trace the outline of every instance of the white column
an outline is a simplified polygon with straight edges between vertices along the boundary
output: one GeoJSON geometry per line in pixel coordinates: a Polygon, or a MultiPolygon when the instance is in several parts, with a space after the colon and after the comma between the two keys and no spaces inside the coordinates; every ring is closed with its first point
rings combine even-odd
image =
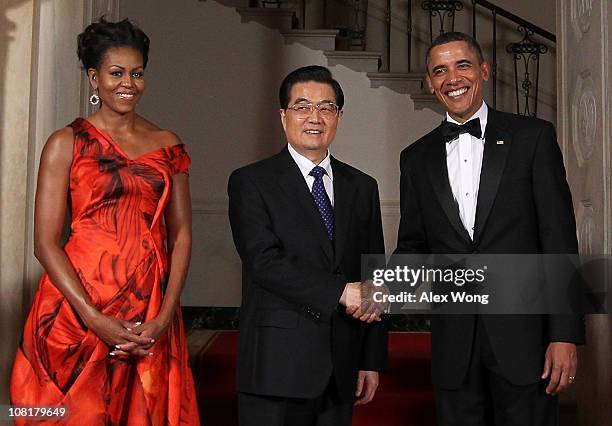
{"type": "Polygon", "coordinates": [[[8,402],[8,381],[15,349],[19,341],[21,329],[22,297],[24,270],[24,241],[26,224],[27,194],[26,190],[28,153],[30,101],[29,100],[31,81],[32,37],[34,10],[33,1],[0,0],[0,191],[0,338],[2,342],[0,348],[0,405],[8,402]]]}

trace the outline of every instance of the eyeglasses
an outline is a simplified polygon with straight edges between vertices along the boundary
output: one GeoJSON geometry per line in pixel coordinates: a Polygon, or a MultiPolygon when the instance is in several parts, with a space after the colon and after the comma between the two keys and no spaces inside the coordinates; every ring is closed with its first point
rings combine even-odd
{"type": "Polygon", "coordinates": [[[339,107],[335,103],[331,102],[322,102],[315,105],[311,103],[301,102],[295,104],[288,107],[287,109],[290,109],[294,111],[297,119],[305,119],[311,115],[314,111],[316,109],[323,118],[329,119],[337,117],[339,113],[339,107]]]}

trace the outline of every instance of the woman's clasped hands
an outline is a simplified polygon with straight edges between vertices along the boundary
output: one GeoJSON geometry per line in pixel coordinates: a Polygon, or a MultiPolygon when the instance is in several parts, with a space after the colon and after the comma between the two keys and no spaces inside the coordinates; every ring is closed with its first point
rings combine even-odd
{"type": "Polygon", "coordinates": [[[153,355],[152,348],[160,335],[164,332],[168,325],[157,318],[144,322],[134,322],[112,317],[100,313],[87,323],[88,327],[102,340],[109,346],[110,350],[109,355],[114,357],[143,356],[149,356],[153,355]]]}

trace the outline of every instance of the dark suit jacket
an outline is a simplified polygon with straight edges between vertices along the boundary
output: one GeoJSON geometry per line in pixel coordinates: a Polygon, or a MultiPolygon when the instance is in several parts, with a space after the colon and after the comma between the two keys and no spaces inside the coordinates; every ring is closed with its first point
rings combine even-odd
{"type": "MultiPolygon", "coordinates": [[[[405,149],[401,155],[401,216],[397,253],[577,253],[576,228],[571,196],[566,180],[562,157],[552,124],[542,120],[499,112],[489,108],[477,206],[473,242],[463,226],[448,178],[445,144],[439,127],[405,149]]],[[[499,366],[506,379],[518,386],[540,381],[546,347],[552,341],[584,343],[584,326],[582,317],[533,315],[490,315],[481,317],[499,366]]],[[[433,360],[432,372],[434,383],[444,388],[457,388],[465,376],[470,358],[476,316],[438,316],[431,320],[433,360]]]]}
{"type": "Polygon", "coordinates": [[[314,200],[297,165],[286,148],[277,155],[234,171],[229,180],[229,215],[234,241],[243,264],[243,281],[238,360],[238,388],[240,392],[287,397],[312,398],[322,394],[333,373],[342,397],[349,401],[354,395],[358,370],[381,370],[386,363],[387,335],[383,322],[367,325],[347,315],[338,303],[346,283],[361,281],[361,254],[384,253],[384,247],[378,191],[375,179],[332,157],[335,224],[335,237],[333,243],[329,240],[314,200]]]}

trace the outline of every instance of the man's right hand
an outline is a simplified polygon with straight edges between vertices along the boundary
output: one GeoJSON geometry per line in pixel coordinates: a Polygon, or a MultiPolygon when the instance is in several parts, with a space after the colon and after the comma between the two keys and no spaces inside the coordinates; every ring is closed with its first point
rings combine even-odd
{"type": "Polygon", "coordinates": [[[362,312],[362,283],[358,282],[353,282],[351,283],[347,283],[340,299],[340,304],[346,307],[346,313],[354,318],[367,323],[371,323],[375,321],[380,321],[380,312],[374,311],[362,312]]]}

